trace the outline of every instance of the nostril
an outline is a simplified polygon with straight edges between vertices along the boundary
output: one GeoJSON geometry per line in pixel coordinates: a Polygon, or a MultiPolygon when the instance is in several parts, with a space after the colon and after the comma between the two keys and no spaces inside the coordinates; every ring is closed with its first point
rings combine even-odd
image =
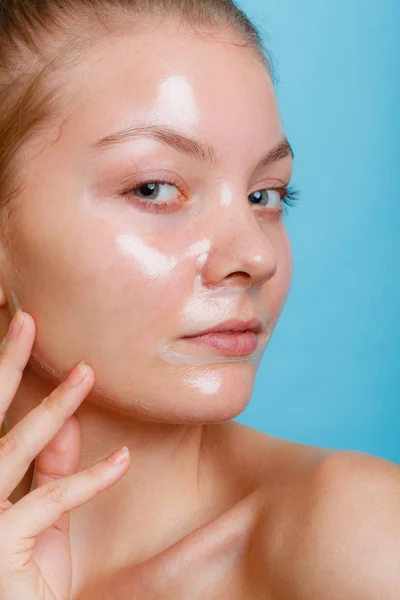
{"type": "Polygon", "coordinates": [[[225,280],[232,280],[236,283],[237,282],[243,282],[243,278],[244,280],[245,278],[246,282],[251,278],[250,274],[243,271],[237,271],[232,273],[231,273],[225,277],[225,280]]]}

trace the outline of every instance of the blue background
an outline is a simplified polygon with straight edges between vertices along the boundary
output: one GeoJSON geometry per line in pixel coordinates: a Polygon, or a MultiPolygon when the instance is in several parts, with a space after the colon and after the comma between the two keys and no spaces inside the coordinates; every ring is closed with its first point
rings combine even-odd
{"type": "Polygon", "coordinates": [[[396,0],[243,0],[238,3],[261,31],[266,46],[272,56],[278,80],[276,89],[287,136],[295,152],[293,185],[300,189],[300,199],[285,218],[294,256],[294,276],[288,299],[259,368],[252,398],[247,408],[235,420],[270,434],[304,443],[338,449],[358,450],[400,463],[400,318],[400,218],[398,137],[400,132],[400,1],[396,0]]]}

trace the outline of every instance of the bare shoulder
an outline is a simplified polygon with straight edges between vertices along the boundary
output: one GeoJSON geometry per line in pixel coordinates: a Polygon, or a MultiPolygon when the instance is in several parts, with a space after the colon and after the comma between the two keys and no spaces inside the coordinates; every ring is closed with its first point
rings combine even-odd
{"type": "Polygon", "coordinates": [[[308,469],[298,471],[291,481],[285,479],[276,498],[277,502],[266,509],[260,519],[257,540],[262,558],[258,566],[258,576],[263,578],[272,596],[284,600],[316,600],[322,598],[326,600],[398,600],[400,596],[400,468],[396,463],[364,453],[349,451],[332,451],[308,469]]]}
{"type": "Polygon", "coordinates": [[[247,490],[270,487],[281,479],[292,478],[293,471],[305,471],[320,463],[322,458],[330,454],[332,450],[280,438],[234,421],[230,421],[218,425],[211,436],[211,453],[224,470],[233,474],[235,485],[243,485],[247,490]]]}

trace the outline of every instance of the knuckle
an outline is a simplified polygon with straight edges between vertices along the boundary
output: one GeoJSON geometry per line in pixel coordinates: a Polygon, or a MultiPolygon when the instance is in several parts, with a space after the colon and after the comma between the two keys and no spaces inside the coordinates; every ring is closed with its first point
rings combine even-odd
{"type": "Polygon", "coordinates": [[[50,394],[42,400],[42,407],[44,411],[52,412],[57,411],[63,406],[64,397],[62,392],[64,391],[62,387],[58,387],[50,394]]]}
{"type": "Polygon", "coordinates": [[[53,504],[64,506],[65,502],[65,493],[61,485],[59,480],[55,480],[50,482],[47,484],[44,496],[45,496],[45,500],[53,504]]]}
{"type": "Polygon", "coordinates": [[[19,363],[18,355],[13,355],[7,347],[3,345],[4,346],[0,346],[0,370],[5,370],[8,372],[13,371],[13,374],[20,375],[22,374],[23,368],[19,363]]]}
{"type": "Polygon", "coordinates": [[[0,439],[0,458],[7,458],[14,453],[17,449],[19,445],[19,437],[16,433],[14,429],[11,429],[7,434],[0,439]]]}
{"type": "Polygon", "coordinates": [[[98,463],[86,469],[86,475],[89,485],[98,493],[102,488],[102,473],[98,463]]]}
{"type": "Polygon", "coordinates": [[[10,355],[7,349],[3,344],[1,347],[0,345],[0,369],[4,369],[9,367],[12,362],[11,359],[10,355]]]}

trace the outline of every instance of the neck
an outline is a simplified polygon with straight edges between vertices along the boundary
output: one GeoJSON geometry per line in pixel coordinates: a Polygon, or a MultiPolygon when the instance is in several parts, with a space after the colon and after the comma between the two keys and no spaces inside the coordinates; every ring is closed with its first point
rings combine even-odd
{"type": "MultiPolygon", "coordinates": [[[[113,570],[126,564],[137,564],[157,554],[212,518],[216,503],[210,477],[211,461],[205,459],[205,435],[210,428],[209,424],[179,425],[136,420],[85,399],[75,413],[81,424],[81,451],[78,471],[85,469],[122,445],[127,445],[131,454],[131,466],[127,473],[114,485],[71,513],[71,545],[81,561],[90,561],[90,565],[100,565],[102,569],[113,570]]],[[[7,431],[54,389],[27,366],[19,388],[7,415],[7,431]]],[[[29,492],[32,479],[31,467],[22,480],[12,501],[16,500],[29,492]]]]}

